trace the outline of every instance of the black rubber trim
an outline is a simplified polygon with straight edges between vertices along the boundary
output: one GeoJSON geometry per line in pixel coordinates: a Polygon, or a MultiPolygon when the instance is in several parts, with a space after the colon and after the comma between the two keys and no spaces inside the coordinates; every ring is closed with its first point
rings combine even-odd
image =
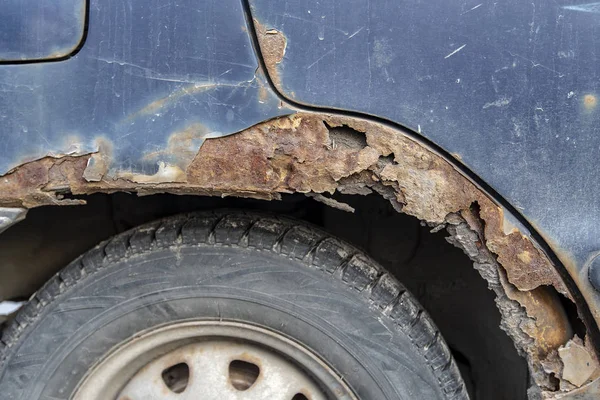
{"type": "Polygon", "coordinates": [[[272,92],[284,103],[300,111],[325,113],[368,120],[400,131],[412,139],[428,147],[437,153],[480,188],[511,214],[528,230],[532,238],[551,260],[577,305],[580,315],[586,326],[596,354],[600,357],[600,330],[581,291],[569,274],[566,268],[546,241],[527,220],[524,216],[494,189],[484,181],[480,177],[442,148],[433,142],[409,128],[390,120],[370,114],[354,111],[308,105],[303,104],[288,98],[278,90],[270,76],[263,57],[253,21],[252,11],[249,0],[241,0],[244,9],[247,28],[252,40],[255,54],[272,92]]]}

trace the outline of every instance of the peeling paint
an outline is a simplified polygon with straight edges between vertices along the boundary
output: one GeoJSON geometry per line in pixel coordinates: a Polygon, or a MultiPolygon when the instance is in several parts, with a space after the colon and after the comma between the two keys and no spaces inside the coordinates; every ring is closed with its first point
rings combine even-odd
{"type": "Polygon", "coordinates": [[[590,383],[585,385],[578,389],[576,389],[564,394],[559,394],[554,397],[555,399],[568,400],[587,400],[600,398],[600,377],[590,383]]]}
{"type": "Polygon", "coordinates": [[[600,369],[588,350],[580,338],[576,336],[574,339],[558,349],[559,356],[564,366],[562,374],[562,379],[566,380],[577,387],[580,387],[586,383],[600,376],[600,369]]]}
{"type": "MultiPolygon", "coordinates": [[[[22,165],[0,179],[0,206],[29,208],[49,204],[75,204],[83,201],[63,199],[63,193],[83,194],[129,191],[142,195],[165,192],[179,194],[234,196],[273,200],[286,193],[305,193],[326,202],[332,199],[324,195],[336,193],[361,194],[378,193],[391,202],[395,209],[414,216],[435,227],[446,226],[450,234],[449,241],[465,251],[497,297],[496,302],[502,316],[502,328],[510,335],[521,354],[527,356],[532,377],[545,394],[575,389],[559,377],[562,371],[577,371],[575,360],[586,359],[596,368],[598,364],[592,349],[574,345],[573,332],[559,298],[559,293],[570,298],[570,294],[549,259],[529,238],[529,234],[504,214],[504,210],[442,157],[395,129],[368,121],[321,114],[302,113],[267,121],[234,135],[205,140],[212,135],[203,125],[195,123],[171,135],[165,148],[145,155],[145,161],[159,163],[157,174],[143,175],[124,172],[110,175],[110,146],[99,141],[97,154],[76,157],[46,158],[22,165]],[[575,347],[580,355],[576,358],[567,356],[575,347]],[[564,356],[558,359],[561,348],[564,356]]],[[[344,208],[344,203],[332,204],[344,208]]]]}
{"type": "Polygon", "coordinates": [[[172,133],[168,138],[167,145],[165,149],[158,150],[145,155],[142,160],[146,162],[151,161],[157,163],[167,163],[177,167],[181,170],[185,179],[185,169],[190,165],[204,142],[207,138],[214,137],[216,134],[201,124],[197,123],[193,123],[183,130],[172,133]]]}
{"type": "Polygon", "coordinates": [[[257,37],[260,45],[262,55],[268,74],[276,87],[281,88],[281,80],[278,65],[283,59],[285,55],[287,44],[287,39],[282,33],[274,29],[268,29],[255,19],[254,24],[257,33],[257,37]]]}
{"type": "Polygon", "coordinates": [[[144,183],[148,184],[155,183],[181,183],[186,182],[186,175],[184,170],[175,165],[168,164],[162,161],[158,163],[158,171],[152,175],[148,175],[136,173],[121,173],[120,177],[126,180],[137,183],[144,183]]]}
{"type": "Polygon", "coordinates": [[[96,139],[95,143],[98,151],[90,156],[85,170],[82,177],[91,182],[97,182],[102,180],[102,179],[107,173],[111,164],[113,156],[113,144],[109,139],[103,137],[96,139]]]}

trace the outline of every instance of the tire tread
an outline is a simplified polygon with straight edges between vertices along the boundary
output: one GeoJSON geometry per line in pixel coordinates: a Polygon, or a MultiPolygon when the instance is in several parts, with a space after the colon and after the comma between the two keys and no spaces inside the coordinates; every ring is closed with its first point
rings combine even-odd
{"type": "Polygon", "coordinates": [[[237,211],[186,214],[143,225],[118,235],[98,245],[71,263],[47,282],[19,311],[13,320],[2,331],[0,337],[0,368],[5,363],[11,348],[18,342],[21,336],[43,313],[44,308],[84,278],[112,263],[150,251],[154,248],[162,248],[174,246],[212,243],[223,246],[236,246],[254,248],[261,251],[270,251],[291,259],[300,260],[308,267],[321,270],[329,276],[334,276],[394,321],[395,326],[408,336],[436,377],[447,399],[468,399],[467,391],[448,347],[428,314],[402,284],[370,258],[344,242],[328,235],[321,230],[292,219],[237,211]]]}

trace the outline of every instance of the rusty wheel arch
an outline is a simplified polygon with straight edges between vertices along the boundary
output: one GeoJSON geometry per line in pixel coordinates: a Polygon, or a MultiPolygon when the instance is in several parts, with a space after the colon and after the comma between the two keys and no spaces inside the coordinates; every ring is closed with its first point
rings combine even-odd
{"type": "MultiPolygon", "coordinates": [[[[539,369],[544,372],[537,377],[530,351],[528,361],[534,380],[542,390],[544,398],[555,398],[538,378],[546,374],[542,380],[558,380],[559,391],[568,392],[564,397],[582,398],[595,397],[600,386],[599,368],[600,346],[600,331],[585,299],[569,272],[577,276],[571,261],[567,268],[546,241],[514,207],[455,157],[421,135],[386,119],[360,113],[336,110],[302,104],[284,95],[278,64],[284,59],[288,40],[283,33],[265,26],[258,19],[253,17],[250,2],[243,0],[248,27],[253,37],[254,48],[262,70],[272,91],[284,102],[306,112],[334,113],[345,117],[364,119],[400,131],[409,138],[419,143],[443,159],[480,190],[482,194],[499,208],[505,237],[497,244],[496,239],[487,237],[491,232],[486,228],[487,218],[481,215],[481,205],[475,200],[470,207],[470,211],[459,216],[462,221],[455,226],[448,222],[448,230],[451,235],[448,241],[461,248],[473,261],[475,267],[488,282],[489,288],[496,293],[498,306],[503,316],[503,325],[509,312],[501,308],[502,299],[506,298],[517,303],[526,309],[525,314],[531,317],[529,308],[539,301],[531,297],[532,292],[539,292],[540,297],[549,298],[543,292],[545,287],[556,289],[576,305],[579,318],[583,320],[586,327],[585,343],[576,335],[565,346],[547,353],[546,360],[539,359],[539,369]],[[580,367],[593,363],[595,372],[585,381],[593,383],[585,385],[580,381],[575,384],[563,377],[571,373],[557,354],[566,354],[565,348],[569,346],[575,342],[578,350],[585,348],[590,357],[580,367]],[[539,263],[536,267],[522,270],[521,274],[511,267],[514,260],[508,260],[497,246],[508,246],[510,241],[517,237],[513,233],[521,235],[517,242],[524,243],[528,241],[538,250],[539,263]],[[474,243],[485,243],[483,254],[481,246],[474,243]],[[482,265],[478,260],[479,256],[485,258],[482,265]],[[498,272],[492,274],[489,265],[498,272]],[[469,229],[462,229],[466,223],[469,229]]],[[[532,261],[529,250],[524,249],[515,256],[526,264],[532,261]]],[[[504,326],[521,354],[519,340],[514,334],[516,330],[504,326]]],[[[545,346],[534,343],[537,351],[545,346]]],[[[516,249],[520,248],[519,243],[512,242],[516,249]]],[[[562,254],[569,259],[569,254],[562,254]]],[[[536,318],[544,318],[539,314],[536,318]]]]}
{"type": "MultiPolygon", "coordinates": [[[[545,398],[558,398],[569,392],[583,391],[600,373],[594,348],[599,348],[597,327],[581,295],[564,267],[541,238],[511,206],[452,157],[414,133],[386,121],[347,112],[314,109],[293,103],[279,94],[281,101],[297,107],[298,113],[263,122],[233,135],[205,140],[195,152],[185,152],[175,174],[166,169],[152,176],[111,173],[112,145],[102,138],[98,153],[79,156],[48,157],[21,165],[4,175],[0,181],[0,207],[16,207],[31,208],[46,205],[82,204],[83,200],[65,198],[65,194],[82,195],[95,193],[134,192],[140,195],[159,193],[247,197],[274,201],[287,193],[304,193],[335,207],[347,208],[330,197],[335,193],[362,195],[378,193],[390,202],[396,210],[416,217],[436,229],[446,228],[450,234],[449,241],[464,250],[495,294],[502,317],[502,327],[513,340],[520,354],[527,357],[532,376],[545,398]],[[575,336],[557,293],[573,301],[587,326],[587,335],[583,339],[575,336]]],[[[278,32],[255,25],[249,20],[261,66],[272,89],[278,94],[277,66],[285,50],[285,38],[278,32]],[[262,55],[258,49],[271,49],[262,55]]],[[[170,133],[168,153],[179,153],[179,141],[202,129],[195,123],[182,131],[170,133]]]]}
{"type": "MultiPolygon", "coordinates": [[[[548,397],[576,389],[596,377],[598,362],[588,338],[575,337],[556,291],[573,300],[571,292],[546,253],[518,224],[512,224],[503,207],[441,155],[411,138],[403,131],[372,121],[330,114],[301,112],[267,121],[231,136],[206,140],[186,167],[184,176],[176,181],[138,182],[127,176],[111,176],[105,173],[86,180],[86,171],[92,157],[104,157],[101,153],[76,157],[46,158],[22,165],[4,176],[0,182],[0,205],[29,208],[45,205],[74,204],[82,201],[62,198],[65,193],[80,194],[127,192],[142,194],[162,193],[231,196],[276,200],[284,193],[305,193],[336,207],[344,207],[329,197],[335,193],[362,195],[378,192],[399,211],[416,217],[437,229],[448,228],[450,242],[464,250],[495,294],[502,317],[502,327],[512,338],[520,354],[527,356],[531,373],[537,384],[548,397]],[[582,373],[581,362],[593,365],[582,373]]],[[[110,164],[110,157],[102,159],[110,164]]]]}

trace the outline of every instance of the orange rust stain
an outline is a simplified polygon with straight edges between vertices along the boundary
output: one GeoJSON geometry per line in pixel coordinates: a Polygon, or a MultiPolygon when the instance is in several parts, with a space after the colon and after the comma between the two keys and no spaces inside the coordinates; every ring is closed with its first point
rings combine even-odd
{"type": "Polygon", "coordinates": [[[183,97],[215,89],[223,84],[208,82],[196,82],[183,87],[161,98],[155,100],[138,110],[129,115],[125,120],[130,121],[142,116],[156,113],[164,107],[177,101],[183,97]]]}
{"type": "Polygon", "coordinates": [[[597,97],[595,95],[591,94],[586,94],[583,98],[583,104],[586,110],[590,111],[596,108],[598,101],[597,97]]]}
{"type": "Polygon", "coordinates": [[[286,51],[287,43],[286,37],[280,32],[274,29],[268,29],[255,19],[254,23],[256,30],[262,56],[269,75],[274,84],[277,88],[281,88],[281,81],[278,64],[283,60],[286,51]]]}
{"type": "Polygon", "coordinates": [[[199,123],[193,123],[182,130],[170,134],[165,149],[145,154],[142,159],[146,161],[160,161],[165,158],[172,158],[178,160],[177,165],[185,169],[197,154],[199,147],[206,136],[211,133],[208,128],[199,123]]]}
{"type": "Polygon", "coordinates": [[[269,93],[267,89],[264,84],[261,83],[259,86],[259,102],[263,103],[267,102],[269,97],[269,93]]]}

